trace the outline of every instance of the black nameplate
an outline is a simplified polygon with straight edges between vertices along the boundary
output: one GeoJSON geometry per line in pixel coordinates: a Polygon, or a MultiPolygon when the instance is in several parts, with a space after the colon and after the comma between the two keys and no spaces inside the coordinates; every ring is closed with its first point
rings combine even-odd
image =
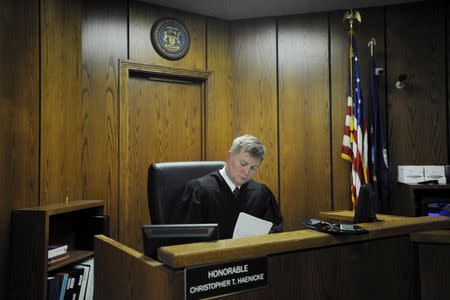
{"type": "Polygon", "coordinates": [[[261,258],[233,262],[229,263],[211,265],[189,268],[185,269],[185,291],[186,299],[196,299],[217,296],[225,294],[243,291],[267,285],[267,257],[261,258]]]}

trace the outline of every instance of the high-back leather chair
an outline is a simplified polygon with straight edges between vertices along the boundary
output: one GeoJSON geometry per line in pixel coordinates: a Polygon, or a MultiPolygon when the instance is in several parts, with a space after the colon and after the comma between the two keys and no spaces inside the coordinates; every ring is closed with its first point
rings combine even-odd
{"type": "Polygon", "coordinates": [[[224,161],[191,161],[189,162],[175,162],[155,163],[150,165],[148,172],[148,205],[152,224],[167,224],[172,209],[180,197],[187,182],[191,180],[221,169],[224,165],[224,161]]]}

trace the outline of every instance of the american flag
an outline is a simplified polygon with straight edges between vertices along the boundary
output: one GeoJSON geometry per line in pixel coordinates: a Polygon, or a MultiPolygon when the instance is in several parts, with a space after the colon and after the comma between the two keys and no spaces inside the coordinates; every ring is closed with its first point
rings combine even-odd
{"type": "Polygon", "coordinates": [[[365,183],[368,183],[368,139],[366,126],[367,122],[367,114],[363,107],[359,67],[358,54],[355,40],[352,31],[349,32],[349,70],[348,93],[348,97],[344,133],[341,157],[349,161],[352,165],[351,188],[352,202],[354,206],[358,198],[360,186],[365,183]]]}

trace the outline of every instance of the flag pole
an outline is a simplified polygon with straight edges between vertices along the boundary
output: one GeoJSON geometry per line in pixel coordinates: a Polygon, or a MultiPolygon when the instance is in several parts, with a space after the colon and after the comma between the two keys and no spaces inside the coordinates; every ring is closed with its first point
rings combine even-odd
{"type": "Polygon", "coordinates": [[[372,37],[368,44],[369,49],[370,47],[370,53],[372,58],[373,56],[373,49],[375,45],[376,47],[376,42],[375,38],[372,37]]]}
{"type": "MultiPolygon", "coordinates": [[[[359,161],[356,157],[360,157],[359,153],[359,149],[355,148],[355,142],[359,140],[358,138],[359,134],[358,132],[359,128],[358,121],[354,116],[355,109],[355,105],[360,105],[354,100],[355,92],[355,87],[354,72],[358,72],[358,69],[354,70],[353,64],[355,57],[354,49],[353,48],[354,38],[353,23],[357,22],[361,23],[361,14],[356,10],[349,10],[345,12],[343,20],[344,22],[348,21],[349,25],[348,37],[349,39],[349,63],[348,67],[349,75],[348,95],[346,121],[344,131],[343,148],[341,157],[350,161],[352,165],[351,178],[351,194],[352,206],[354,209],[358,195],[359,186],[361,185],[357,183],[362,181],[357,178],[359,175],[359,167],[355,170],[355,159],[359,161]],[[358,174],[354,173],[358,171],[358,174]]],[[[359,108],[357,111],[359,116],[359,108]]],[[[364,171],[364,178],[366,174],[364,171]]],[[[360,165],[357,162],[356,165],[360,165]]]]}
{"type": "Polygon", "coordinates": [[[349,37],[349,71],[351,87],[350,90],[350,95],[353,100],[353,88],[354,90],[353,81],[353,63],[352,65],[353,53],[352,41],[353,35],[353,24],[355,20],[361,23],[361,16],[358,10],[356,10],[350,9],[352,10],[347,10],[344,14],[344,19],[343,17],[344,22],[347,21],[349,22],[349,33],[348,31],[349,37]]]}
{"type": "Polygon", "coordinates": [[[359,11],[351,9],[351,10],[346,11],[344,14],[344,21],[348,20],[350,29],[349,28],[349,33],[352,33],[353,31],[353,26],[354,20],[359,21],[357,22],[361,23],[361,16],[359,12],[359,11]]]}

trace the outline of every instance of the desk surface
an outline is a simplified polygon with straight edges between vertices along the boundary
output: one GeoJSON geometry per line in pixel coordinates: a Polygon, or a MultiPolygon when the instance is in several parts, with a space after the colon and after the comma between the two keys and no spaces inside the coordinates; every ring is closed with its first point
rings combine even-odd
{"type": "Polygon", "coordinates": [[[432,231],[428,231],[411,233],[411,241],[422,243],[426,243],[445,244],[450,244],[450,230],[434,230],[432,231]]]}
{"type": "Polygon", "coordinates": [[[221,240],[214,242],[197,243],[163,247],[158,250],[158,259],[164,264],[173,268],[180,268],[238,260],[287,252],[362,241],[404,235],[408,235],[413,232],[431,230],[450,229],[450,218],[446,217],[419,217],[413,218],[393,217],[380,222],[359,224],[360,226],[368,230],[369,234],[355,235],[332,235],[308,229],[281,233],[258,236],[248,238],[221,240]]]}
{"type": "Polygon", "coordinates": [[[450,184],[409,184],[401,183],[401,186],[405,186],[412,189],[421,190],[441,189],[450,189],[450,184]]]}
{"type": "MultiPolygon", "coordinates": [[[[356,300],[365,295],[372,299],[414,299],[419,298],[420,291],[418,287],[417,248],[427,260],[420,260],[420,272],[426,274],[427,282],[421,282],[422,291],[445,291],[449,278],[440,274],[448,274],[448,245],[418,243],[416,248],[411,246],[410,234],[422,231],[428,231],[434,236],[443,232],[450,234],[450,217],[418,217],[416,218],[399,218],[379,222],[359,224],[370,232],[362,235],[344,236],[331,235],[308,229],[232,240],[223,240],[215,242],[180,245],[160,248],[159,253],[160,263],[122,244],[101,235],[95,238],[96,264],[96,273],[101,274],[95,281],[95,300],[151,299],[185,299],[185,285],[189,271],[185,272],[184,268],[210,264],[213,265],[261,257],[267,257],[267,285],[261,288],[240,290],[245,294],[225,295],[225,299],[327,299],[325,298],[356,300]],[[436,278],[442,279],[442,284],[436,285],[436,278]],[[440,266],[439,273],[433,270],[440,266]],[[431,278],[430,273],[439,275],[431,278]]],[[[222,282],[226,277],[211,280],[222,282]]],[[[433,295],[430,299],[440,299],[433,295]]]]}
{"type": "MultiPolygon", "coordinates": [[[[354,211],[352,210],[337,210],[339,211],[334,211],[320,212],[319,215],[320,217],[339,220],[352,222],[354,217],[354,211]]],[[[391,215],[381,214],[377,214],[377,219],[382,221],[399,220],[409,218],[411,217],[401,216],[391,215]]]]}

